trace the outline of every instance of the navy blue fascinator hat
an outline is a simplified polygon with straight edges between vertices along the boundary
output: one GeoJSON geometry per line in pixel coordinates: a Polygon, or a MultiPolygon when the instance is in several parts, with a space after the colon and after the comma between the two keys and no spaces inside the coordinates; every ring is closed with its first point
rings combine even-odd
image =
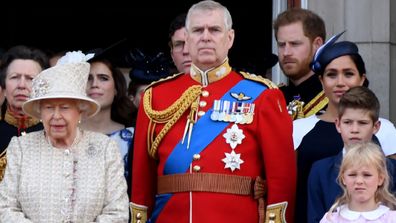
{"type": "Polygon", "coordinates": [[[361,59],[361,57],[359,54],[357,45],[355,43],[347,41],[336,42],[338,39],[345,31],[344,31],[329,39],[329,40],[316,51],[313,61],[311,63],[311,69],[317,74],[322,75],[326,67],[330,62],[336,58],[346,55],[355,55],[361,59]]]}
{"type": "Polygon", "coordinates": [[[133,49],[129,54],[128,61],[132,65],[132,69],[129,74],[131,81],[142,84],[149,84],[154,81],[156,81],[162,78],[169,76],[170,72],[170,59],[166,57],[164,53],[160,52],[156,54],[151,55],[144,52],[138,49],[133,49]]]}

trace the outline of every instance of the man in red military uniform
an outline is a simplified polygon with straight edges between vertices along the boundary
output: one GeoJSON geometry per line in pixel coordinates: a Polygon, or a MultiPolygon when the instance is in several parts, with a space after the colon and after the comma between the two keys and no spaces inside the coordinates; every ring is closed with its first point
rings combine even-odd
{"type": "Polygon", "coordinates": [[[202,1],[192,6],[188,12],[186,24],[187,32],[186,46],[190,52],[193,63],[190,74],[180,74],[152,84],[146,89],[139,110],[135,134],[131,206],[132,222],[176,222],[180,223],[195,222],[292,222],[294,207],[296,176],[296,166],[292,140],[292,124],[287,112],[283,95],[269,80],[253,75],[233,71],[228,63],[227,54],[233,43],[234,33],[231,16],[225,7],[215,1],[202,1]]]}

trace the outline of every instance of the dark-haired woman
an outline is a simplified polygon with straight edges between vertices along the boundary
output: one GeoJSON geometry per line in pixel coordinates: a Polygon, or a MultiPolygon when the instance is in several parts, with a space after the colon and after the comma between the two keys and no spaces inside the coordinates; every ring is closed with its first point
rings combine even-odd
{"type": "Polygon", "coordinates": [[[0,68],[0,83],[3,91],[6,96],[6,100],[2,106],[0,126],[0,181],[2,180],[6,163],[6,149],[10,141],[13,136],[20,136],[26,133],[40,130],[44,128],[37,118],[27,116],[22,109],[22,104],[28,100],[32,87],[32,79],[44,69],[48,68],[48,58],[41,50],[21,45],[10,48],[3,56],[0,68]]]}
{"type": "Polygon", "coordinates": [[[106,59],[101,58],[99,59],[94,59],[90,61],[91,66],[88,80],[87,91],[87,95],[91,98],[95,100],[100,104],[101,108],[98,114],[92,118],[86,120],[81,124],[81,128],[87,130],[104,133],[116,141],[117,141],[119,146],[121,155],[124,162],[125,171],[124,173],[129,187],[130,184],[131,176],[131,160],[127,158],[131,152],[134,129],[132,126],[132,113],[134,108],[131,102],[127,96],[127,84],[122,72],[106,59]]]}

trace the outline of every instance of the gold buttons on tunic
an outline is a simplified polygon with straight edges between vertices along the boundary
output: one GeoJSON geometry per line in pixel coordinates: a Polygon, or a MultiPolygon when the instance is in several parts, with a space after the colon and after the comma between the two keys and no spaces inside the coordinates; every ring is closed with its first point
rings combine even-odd
{"type": "Polygon", "coordinates": [[[137,213],[136,215],[136,219],[141,219],[142,217],[141,213],[137,213]]]}
{"type": "Polygon", "coordinates": [[[201,167],[197,165],[196,164],[193,168],[194,172],[199,172],[201,169],[201,167]]]}
{"type": "Polygon", "coordinates": [[[200,159],[201,158],[200,154],[194,154],[193,156],[193,160],[196,161],[200,159]]]}
{"type": "Polygon", "coordinates": [[[199,111],[198,114],[199,117],[203,117],[201,116],[205,115],[205,111],[199,111]]]}
{"type": "Polygon", "coordinates": [[[201,108],[206,106],[207,104],[207,102],[205,101],[201,101],[200,100],[199,105],[201,108]]]}
{"type": "Polygon", "coordinates": [[[208,97],[209,96],[209,92],[205,90],[203,90],[201,94],[203,97],[208,97]]]}

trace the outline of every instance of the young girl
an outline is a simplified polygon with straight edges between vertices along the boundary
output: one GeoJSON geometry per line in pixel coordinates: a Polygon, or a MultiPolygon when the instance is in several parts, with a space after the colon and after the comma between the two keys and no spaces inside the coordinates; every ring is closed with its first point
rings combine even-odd
{"type": "Polygon", "coordinates": [[[337,179],[344,192],[342,196],[336,200],[334,204],[321,220],[320,223],[335,222],[339,223],[354,222],[396,222],[396,199],[389,191],[390,178],[387,170],[385,157],[379,146],[373,143],[369,142],[367,143],[358,143],[352,146],[345,154],[341,164],[339,174],[337,179]]]}

